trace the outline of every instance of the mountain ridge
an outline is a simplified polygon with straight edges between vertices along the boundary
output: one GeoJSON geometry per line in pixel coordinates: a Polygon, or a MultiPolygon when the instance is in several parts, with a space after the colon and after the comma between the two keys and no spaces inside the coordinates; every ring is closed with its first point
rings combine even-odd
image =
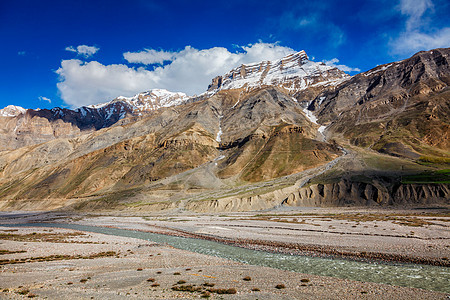
{"type": "MultiPolygon", "coordinates": [[[[28,132],[20,132],[21,136],[34,136],[35,140],[24,146],[12,135],[3,143],[14,148],[0,152],[0,207],[6,208],[35,199],[48,201],[57,206],[74,209],[164,209],[205,211],[260,209],[284,205],[305,205],[312,202],[319,206],[338,205],[388,205],[425,202],[448,203],[449,191],[445,169],[450,161],[448,139],[450,108],[450,90],[447,82],[449,49],[436,49],[399,62],[383,65],[355,76],[342,76],[342,81],[336,84],[320,72],[314,73],[307,86],[296,84],[298,77],[281,78],[276,85],[248,86],[248,79],[260,78],[265,70],[251,68],[235,75],[237,88],[219,88],[194,98],[185,99],[183,95],[176,95],[156,109],[150,105],[147,113],[138,112],[133,115],[131,105],[153,95],[149,92],[121,100],[117,98],[104,106],[80,110],[73,118],[85,113],[87,117],[98,109],[102,111],[104,120],[108,115],[112,126],[81,129],[70,122],[70,112],[63,109],[43,110],[37,117],[32,110],[15,117],[0,117],[5,132],[13,132],[19,121],[34,125],[28,132]],[[442,181],[433,180],[434,170],[443,170],[442,181]],[[402,178],[427,178],[425,182],[408,181],[404,183],[402,178]],[[290,91],[283,86],[283,82],[298,87],[290,91]],[[131,114],[119,120],[120,114],[129,110],[131,114]],[[401,202],[403,195],[411,195],[411,200],[401,202]],[[119,107],[115,114],[110,112],[111,107],[119,107]],[[54,115],[68,120],[52,119],[54,115]],[[44,137],[38,140],[37,131],[44,137]]],[[[287,63],[298,69],[308,63],[301,54],[287,63]]]]}
{"type": "Polygon", "coordinates": [[[74,137],[85,132],[93,131],[119,124],[134,121],[161,108],[177,106],[185,103],[198,101],[213,96],[223,90],[239,90],[239,97],[263,86],[276,86],[283,89],[292,95],[314,85],[334,85],[351,77],[334,67],[327,66],[323,63],[310,62],[304,50],[287,56],[278,60],[260,62],[241,66],[231,70],[228,74],[223,86],[212,91],[209,85],[207,92],[197,96],[188,96],[181,92],[173,92],[162,89],[154,89],[129,97],[119,96],[109,102],[86,106],[74,109],[59,108],[30,110],[17,107],[4,108],[0,110],[0,124],[4,124],[5,130],[0,131],[0,150],[10,150],[24,146],[28,146],[61,137],[74,137]]]}

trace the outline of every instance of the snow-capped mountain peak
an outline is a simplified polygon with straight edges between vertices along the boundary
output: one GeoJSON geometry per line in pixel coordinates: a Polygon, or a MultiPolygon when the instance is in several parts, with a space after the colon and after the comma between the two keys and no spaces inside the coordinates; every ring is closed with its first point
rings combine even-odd
{"type": "Polygon", "coordinates": [[[23,108],[19,106],[12,105],[8,105],[8,106],[2,109],[0,109],[0,116],[7,117],[13,117],[17,116],[26,112],[26,109],[23,108]]]}
{"type": "Polygon", "coordinates": [[[173,92],[163,89],[153,89],[146,92],[140,93],[132,97],[128,97],[120,96],[112,101],[122,101],[127,103],[132,106],[134,110],[139,111],[144,111],[155,110],[162,107],[169,107],[179,105],[185,102],[189,97],[185,93],[179,92],[173,92]]]}
{"type": "Polygon", "coordinates": [[[102,103],[88,106],[89,108],[93,108],[98,109],[119,102],[129,105],[133,112],[151,111],[156,110],[162,107],[169,107],[179,105],[183,103],[190,98],[184,93],[180,92],[173,92],[163,89],[153,89],[148,91],[137,94],[131,97],[120,96],[107,103],[102,103]]]}
{"type": "Polygon", "coordinates": [[[215,77],[208,88],[208,92],[216,92],[220,90],[246,88],[250,89],[266,85],[272,85],[282,87],[292,93],[302,90],[312,85],[326,82],[331,84],[340,82],[350,77],[350,76],[335,67],[329,66],[321,62],[316,62],[310,61],[305,51],[301,51],[296,53],[288,55],[278,60],[272,61],[264,61],[240,66],[233,69],[224,75],[215,77]]]}

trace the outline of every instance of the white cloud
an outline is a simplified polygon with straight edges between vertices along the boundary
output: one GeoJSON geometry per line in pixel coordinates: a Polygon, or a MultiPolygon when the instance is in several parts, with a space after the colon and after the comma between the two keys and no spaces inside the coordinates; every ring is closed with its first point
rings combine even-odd
{"type": "Polygon", "coordinates": [[[276,43],[275,44],[265,43],[260,42],[255,44],[251,44],[247,46],[243,46],[242,48],[245,52],[240,54],[240,59],[242,64],[246,64],[266,60],[275,60],[283,57],[287,55],[295,52],[292,48],[286,47],[281,46],[276,43]]]}
{"type": "Polygon", "coordinates": [[[162,88],[174,91],[181,91],[191,95],[204,92],[214,76],[221,75],[238,65],[265,60],[275,60],[295,52],[293,49],[276,44],[260,43],[239,47],[240,52],[233,53],[222,47],[199,50],[189,46],[178,52],[150,51],[151,49],[135,53],[127,52],[126,57],[129,61],[147,64],[153,64],[163,61],[169,61],[167,65],[157,67],[150,70],[143,67],[136,68],[121,64],[104,65],[96,61],[86,62],[77,59],[63,60],[60,67],[56,72],[60,77],[60,81],[57,85],[63,100],[72,107],[76,107],[108,101],[120,95],[129,96],[154,88],[162,88]],[[173,57],[169,59],[165,55],[169,53],[173,57]]]}
{"type": "Polygon", "coordinates": [[[48,98],[43,96],[40,96],[37,98],[41,101],[47,101],[45,102],[51,103],[51,99],[48,98]]]}
{"type": "Polygon", "coordinates": [[[337,64],[339,61],[339,59],[335,58],[332,59],[327,61],[328,60],[323,61],[326,65],[333,66],[345,72],[358,72],[362,71],[358,68],[355,68],[349,67],[345,65],[341,64],[337,64]]]}
{"type": "Polygon", "coordinates": [[[402,14],[408,16],[406,23],[406,27],[407,31],[412,30],[421,26],[422,21],[421,19],[423,15],[428,9],[433,7],[433,4],[431,0],[400,0],[400,10],[402,14]]]}
{"type": "Polygon", "coordinates": [[[124,58],[130,63],[137,63],[149,65],[152,64],[163,64],[164,61],[170,61],[174,58],[175,52],[158,51],[153,49],[145,49],[144,51],[136,52],[127,52],[123,54],[124,58]]]}
{"type": "Polygon", "coordinates": [[[395,38],[390,41],[391,51],[395,54],[409,55],[422,50],[428,50],[441,47],[448,47],[450,44],[450,27],[437,28],[433,26],[432,22],[427,21],[427,13],[433,10],[434,6],[431,0],[400,0],[399,10],[401,14],[407,17],[405,23],[405,29],[395,38]]]}
{"type": "Polygon", "coordinates": [[[445,47],[450,47],[450,27],[446,27],[435,32],[426,34],[419,31],[411,31],[402,33],[392,44],[394,53],[408,53],[417,52],[423,50],[428,50],[436,48],[445,47]]]}
{"type": "Polygon", "coordinates": [[[87,58],[92,56],[100,49],[94,46],[80,45],[75,48],[73,46],[69,46],[64,49],[67,51],[78,53],[76,54],[79,55],[83,56],[87,58]]]}

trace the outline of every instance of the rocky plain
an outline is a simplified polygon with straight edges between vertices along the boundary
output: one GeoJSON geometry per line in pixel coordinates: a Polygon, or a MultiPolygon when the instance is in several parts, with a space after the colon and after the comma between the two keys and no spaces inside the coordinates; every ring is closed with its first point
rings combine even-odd
{"type": "Polygon", "coordinates": [[[370,262],[375,264],[404,263],[429,264],[448,267],[450,252],[448,223],[450,218],[444,209],[403,211],[359,209],[324,209],[310,208],[296,211],[274,211],[258,213],[159,215],[152,214],[139,216],[121,214],[99,215],[31,212],[25,213],[14,212],[2,213],[0,220],[3,225],[0,229],[1,271],[0,298],[5,299],[38,298],[57,299],[120,299],[124,298],[147,299],[203,298],[232,299],[446,299],[450,294],[428,290],[320,276],[261,266],[247,264],[223,258],[178,249],[166,244],[128,237],[122,237],[55,227],[34,227],[33,223],[65,223],[117,228],[210,240],[245,248],[294,255],[304,255],[370,262]]]}

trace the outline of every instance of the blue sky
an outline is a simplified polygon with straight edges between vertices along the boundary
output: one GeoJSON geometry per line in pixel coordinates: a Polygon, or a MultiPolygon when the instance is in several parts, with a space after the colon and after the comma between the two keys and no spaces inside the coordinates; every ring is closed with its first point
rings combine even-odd
{"type": "Polygon", "coordinates": [[[71,1],[29,0],[1,0],[0,5],[0,108],[12,104],[28,108],[75,107],[108,101],[119,95],[128,96],[154,88],[163,88],[197,95],[205,90],[211,78],[243,63],[279,58],[291,52],[305,50],[311,59],[332,63],[352,74],[389,62],[406,58],[419,51],[440,47],[450,47],[450,4],[449,0],[305,1],[300,0],[254,1],[179,1],[175,0],[155,1],[138,0],[116,1],[83,0],[71,1]]]}

